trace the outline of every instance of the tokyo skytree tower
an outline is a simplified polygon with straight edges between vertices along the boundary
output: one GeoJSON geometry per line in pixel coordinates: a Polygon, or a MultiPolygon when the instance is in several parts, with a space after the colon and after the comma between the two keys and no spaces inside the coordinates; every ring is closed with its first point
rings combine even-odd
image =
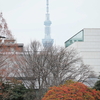
{"type": "Polygon", "coordinates": [[[42,39],[42,41],[44,48],[47,48],[52,46],[54,41],[55,40],[51,39],[50,33],[51,29],[50,31],[50,26],[52,23],[50,20],[49,7],[49,0],[46,0],[46,7],[47,5],[46,10],[46,20],[44,21],[45,29],[45,37],[46,38],[42,39]]]}

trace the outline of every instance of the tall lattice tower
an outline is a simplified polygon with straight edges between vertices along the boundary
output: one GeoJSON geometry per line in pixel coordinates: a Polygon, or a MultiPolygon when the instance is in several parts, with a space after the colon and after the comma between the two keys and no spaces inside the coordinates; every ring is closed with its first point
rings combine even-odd
{"type": "Polygon", "coordinates": [[[42,41],[44,48],[47,48],[52,46],[54,41],[55,40],[51,39],[50,32],[50,26],[52,23],[50,20],[49,15],[50,17],[49,12],[49,0],[46,0],[46,7],[47,5],[46,10],[46,20],[44,21],[45,29],[45,37],[46,38],[42,39],[42,41]]]}

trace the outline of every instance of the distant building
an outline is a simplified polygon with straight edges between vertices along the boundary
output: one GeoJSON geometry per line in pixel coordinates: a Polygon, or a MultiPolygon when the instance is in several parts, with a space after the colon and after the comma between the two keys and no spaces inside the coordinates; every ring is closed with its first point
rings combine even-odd
{"type": "Polygon", "coordinates": [[[79,52],[83,59],[84,63],[90,65],[94,72],[95,71],[97,75],[100,71],[100,28],[86,28],[82,30],[76,34],[68,40],[65,42],[65,46],[66,48],[73,47],[79,52]]]}
{"type": "Polygon", "coordinates": [[[51,40],[50,31],[51,33],[50,26],[52,23],[50,20],[49,15],[49,4],[48,0],[46,0],[47,2],[47,7],[46,16],[46,20],[44,21],[45,29],[45,37],[46,38],[42,39],[42,41],[44,48],[47,48],[52,46],[54,41],[52,38],[51,40]]]}
{"type": "Polygon", "coordinates": [[[0,39],[0,50],[1,52],[22,52],[23,51],[23,44],[22,43],[16,43],[16,40],[13,40],[13,39],[6,39],[3,41],[3,39],[0,39]],[[3,42],[2,41],[3,41],[3,42]]]}

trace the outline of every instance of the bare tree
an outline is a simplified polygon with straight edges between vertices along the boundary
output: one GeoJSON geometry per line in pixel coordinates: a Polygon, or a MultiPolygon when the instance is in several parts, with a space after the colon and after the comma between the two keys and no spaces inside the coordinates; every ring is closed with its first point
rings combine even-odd
{"type": "Polygon", "coordinates": [[[9,75],[13,74],[10,72],[12,72],[17,68],[13,67],[16,65],[12,63],[12,61],[13,63],[16,56],[16,52],[15,54],[16,50],[19,51],[18,45],[15,43],[15,40],[11,33],[11,32],[8,28],[6,21],[3,17],[2,12],[0,12],[0,76],[2,80],[2,76],[4,80],[4,77],[9,77],[9,75]]]}
{"type": "Polygon", "coordinates": [[[23,82],[27,82],[26,85],[29,86],[30,86],[35,89],[38,88],[39,90],[40,95],[43,95],[43,89],[48,89],[48,87],[56,85],[56,86],[61,84],[67,80],[72,79],[77,81],[84,82],[88,77],[91,73],[91,72],[88,65],[84,65],[81,58],[77,52],[73,49],[71,47],[71,49],[60,47],[56,47],[56,46],[49,48],[42,48],[41,44],[37,41],[33,41],[25,50],[21,56],[20,55],[16,61],[16,62],[19,67],[20,72],[19,75],[21,78],[25,77],[26,80],[23,82]]]}
{"type": "MultiPolygon", "coordinates": [[[[16,57],[18,56],[18,52],[22,51],[21,50],[21,44],[19,47],[18,45],[15,41],[14,37],[12,36],[11,32],[8,28],[6,21],[3,17],[2,13],[0,13],[0,93],[3,94],[1,90],[3,89],[2,86],[3,82],[5,84],[6,82],[16,77],[17,76],[18,66],[17,67],[15,60],[16,62],[16,57]]],[[[3,99],[1,100],[6,100],[3,98],[7,96],[5,94],[3,95],[2,96],[3,99]]],[[[7,94],[9,94],[8,92],[7,94]]]]}

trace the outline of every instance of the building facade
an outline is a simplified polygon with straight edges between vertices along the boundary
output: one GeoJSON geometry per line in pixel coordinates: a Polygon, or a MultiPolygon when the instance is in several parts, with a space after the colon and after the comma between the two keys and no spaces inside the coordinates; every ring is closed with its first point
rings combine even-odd
{"type": "Polygon", "coordinates": [[[100,70],[100,28],[86,28],[82,30],[76,34],[68,40],[65,42],[65,47],[74,47],[80,54],[82,58],[84,63],[90,65],[93,71],[97,73],[95,74],[99,74],[100,70]]]}

